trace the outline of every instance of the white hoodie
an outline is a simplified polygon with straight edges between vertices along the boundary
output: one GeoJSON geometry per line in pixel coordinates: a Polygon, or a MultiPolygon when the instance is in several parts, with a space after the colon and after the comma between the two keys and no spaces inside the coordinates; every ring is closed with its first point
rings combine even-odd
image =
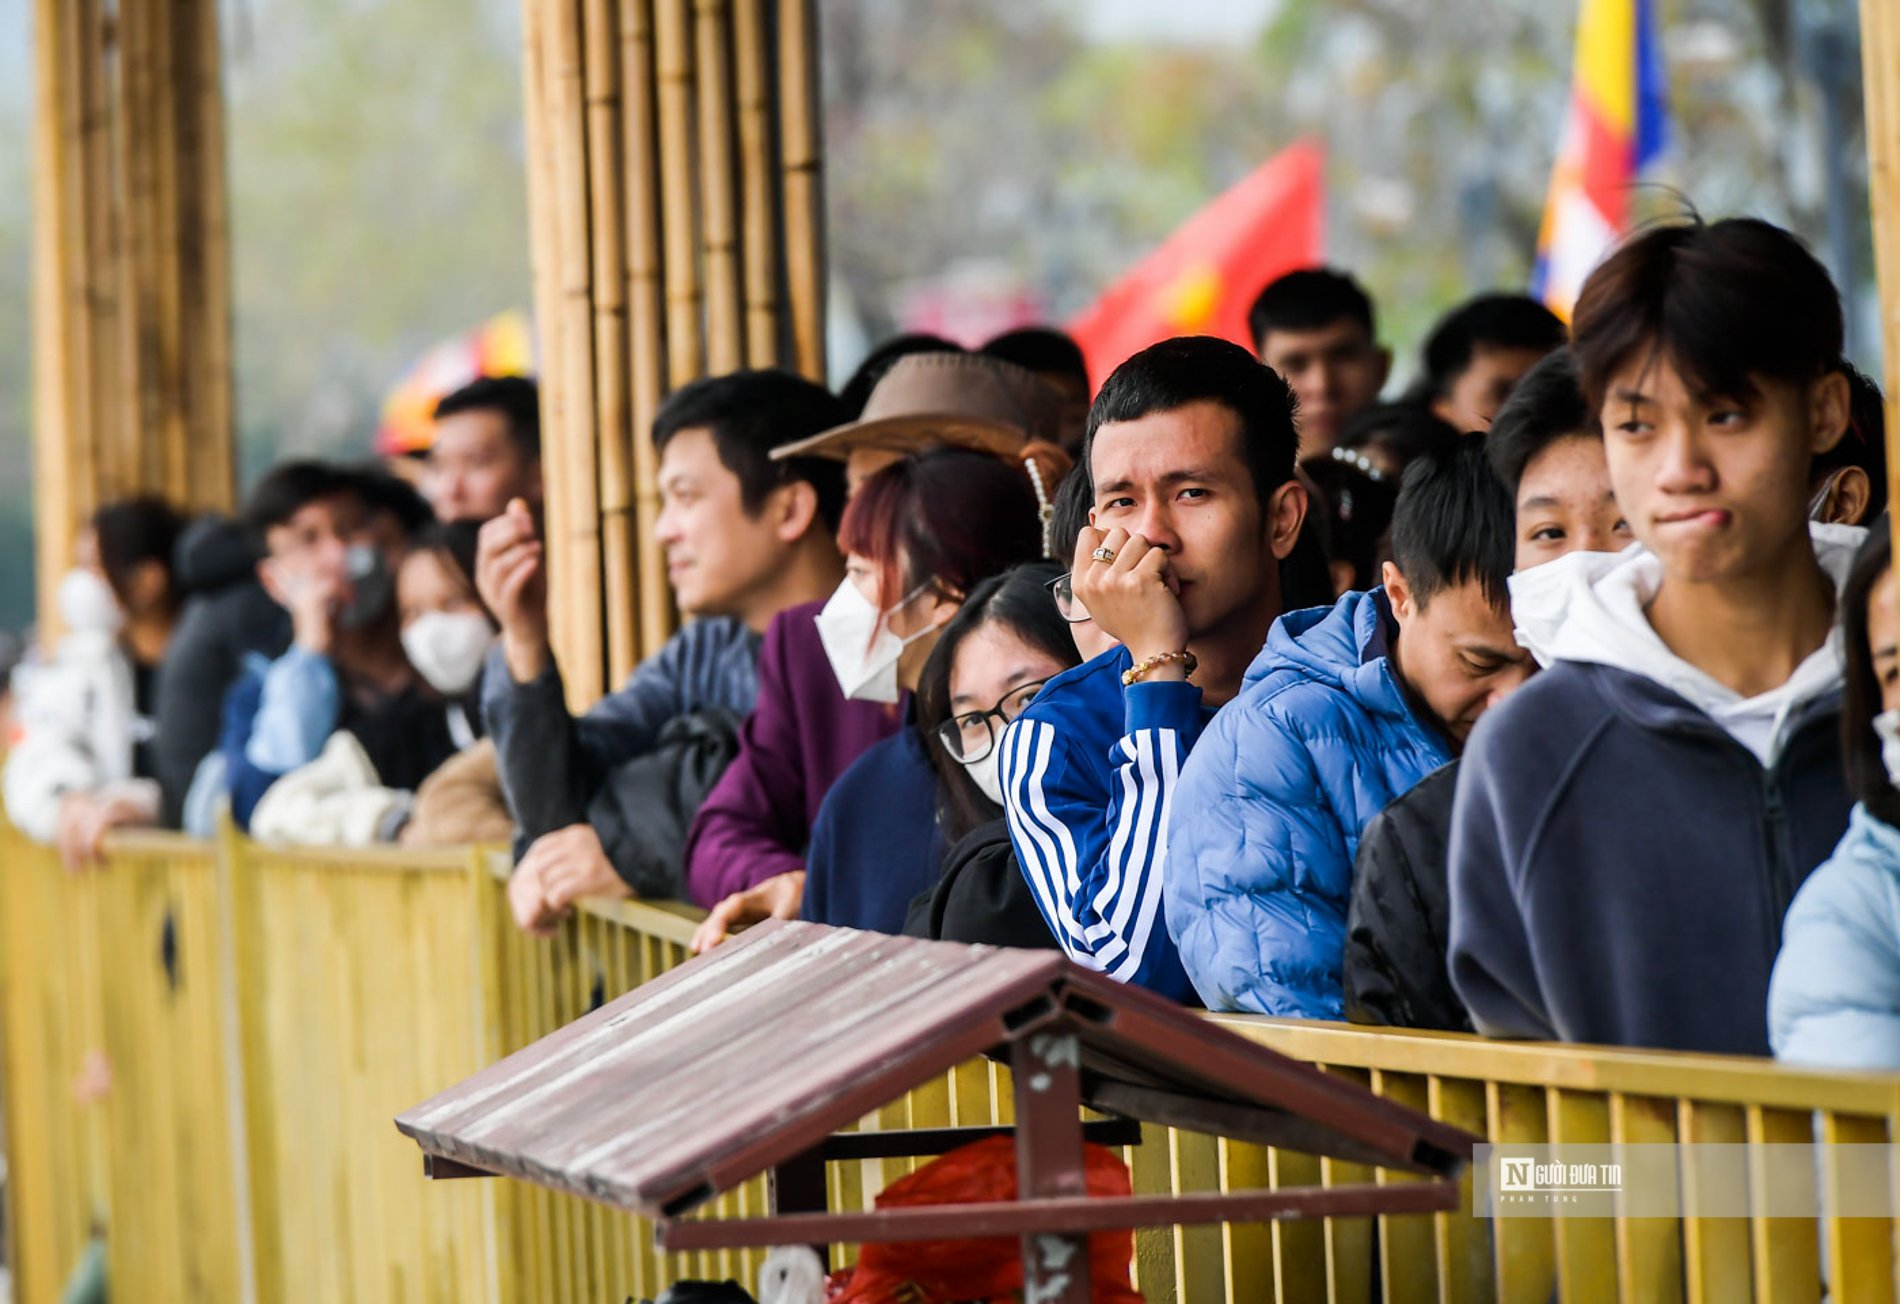
{"type": "MultiPolygon", "coordinates": [[[[1747,699],[1672,652],[1650,625],[1645,611],[1663,583],[1663,563],[1639,543],[1617,553],[1578,552],[1511,576],[1510,587],[1517,640],[1545,667],[1559,660],[1600,664],[1641,675],[1673,691],[1705,713],[1757,756],[1764,768],[1772,765],[1782,746],[1785,723],[1798,707],[1838,687],[1843,674],[1838,626],[1781,686],[1747,699]]],[[[1851,526],[1812,524],[1810,530],[1818,562],[1840,588],[1867,531],[1851,526]]]]}

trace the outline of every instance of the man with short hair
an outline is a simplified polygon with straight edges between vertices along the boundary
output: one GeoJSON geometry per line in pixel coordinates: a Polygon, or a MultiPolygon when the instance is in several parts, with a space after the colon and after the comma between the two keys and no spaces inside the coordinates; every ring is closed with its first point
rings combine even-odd
{"type": "MultiPolygon", "coordinates": [[[[1343,976],[1347,1018],[1355,1022],[1452,1031],[1472,1031],[1470,1018],[1452,986],[1446,959],[1450,931],[1449,854],[1458,762],[1437,770],[1390,803],[1365,828],[1355,857],[1343,976]]],[[[1498,415],[1484,443],[1491,463],[1515,501],[1515,571],[1519,573],[1578,551],[1618,552],[1633,539],[1613,492],[1601,440],[1578,383],[1575,362],[1568,350],[1557,350],[1528,372],[1498,415]]]]}
{"type": "Polygon", "coordinates": [[[1212,711],[1239,691],[1241,675],[1281,608],[1277,563],[1292,549],[1306,512],[1306,493],[1294,477],[1297,444],[1291,392],[1283,380],[1235,345],[1206,337],[1166,340],[1125,361],[1103,384],[1090,413],[1081,470],[1095,486],[1091,522],[1076,541],[1072,582],[1075,602],[1118,646],[1050,680],[1004,736],[1000,769],[1012,841],[1043,916],[1072,960],[1184,1002],[1194,997],[1165,923],[1166,834],[1181,767],[1212,711]]]}
{"type": "Polygon", "coordinates": [[[1864,531],[1807,521],[1811,463],[1840,439],[1849,419],[1849,384],[1838,368],[1843,328],[1839,300],[1826,272],[1793,236],[1761,221],[1735,220],[1653,227],[1616,251],[1585,281],[1575,309],[1572,346],[1588,411],[1597,416],[1613,491],[1640,545],[1615,555],[1579,554],[1519,575],[1511,584],[1519,635],[1546,670],[1476,732],[1460,773],[1451,844],[1450,976],[1482,1033],[1761,1056],[1769,1052],[1764,1006],[1785,912],[1797,888],[1845,831],[1850,804],[1838,738],[1841,672],[1834,631],[1835,594],[1864,531]]]}
{"type": "Polygon", "coordinates": [[[244,514],[265,548],[256,573],[271,598],[290,614],[291,648],[273,661],[254,654],[226,700],[221,748],[233,817],[245,829],[260,798],[279,777],[316,759],[333,733],[348,730],[361,743],[383,787],[412,792],[454,750],[441,704],[421,685],[402,648],[394,578],[407,543],[401,515],[389,503],[383,486],[369,484],[361,473],[308,460],[279,466],[254,489],[244,514]]]}
{"type": "Polygon", "coordinates": [[[610,770],[653,751],[669,722],[710,709],[749,714],[757,698],[761,637],[778,612],[832,593],[844,573],[834,536],[844,497],[842,468],[824,458],[771,459],[773,446],[837,425],[843,410],[828,390],[785,372],[749,371],[693,382],[666,399],[653,425],[663,506],[654,533],[666,556],[668,580],[682,609],[694,618],[613,692],[576,720],[568,713],[562,681],[549,646],[543,548],[531,514],[519,500],[483,528],[477,565],[479,589],[502,626],[498,662],[484,680],[483,711],[497,746],[503,783],[518,821],[532,841],[510,890],[523,927],[545,929],[579,897],[629,894],[588,817],[588,805],[610,770]]]}
{"type": "Polygon", "coordinates": [[[1489,293],[1475,297],[1448,312],[1428,335],[1423,352],[1423,389],[1433,412],[1460,433],[1485,431],[1519,379],[1542,357],[1565,343],[1564,323],[1540,302],[1521,294],[1489,293]]]}
{"type": "Polygon", "coordinates": [[[1377,400],[1390,372],[1391,352],[1377,344],[1373,304],[1351,275],[1326,267],[1289,272],[1262,289],[1249,310],[1249,323],[1258,359],[1283,376],[1297,397],[1301,461],[1330,456],[1346,423],[1377,400]]]}
{"type": "Polygon", "coordinates": [[[500,515],[509,502],[518,498],[536,507],[543,493],[538,387],[535,381],[523,376],[482,377],[440,399],[434,411],[434,438],[427,455],[421,486],[437,517],[444,522],[467,520],[485,521],[500,515]]]}
{"type": "Polygon", "coordinates": [[[1382,588],[1346,595],[1333,607],[1291,613],[1276,623],[1238,698],[1218,716],[1184,769],[1169,837],[1168,920],[1189,976],[1209,1008],[1336,1020],[1344,1012],[1340,976],[1354,851],[1365,826],[1390,800],[1457,755],[1475,720],[1530,674],[1529,657],[1513,641],[1506,586],[1511,564],[1510,504],[1476,441],[1461,441],[1408,467],[1394,512],[1391,561],[1384,563],[1382,588]]]}

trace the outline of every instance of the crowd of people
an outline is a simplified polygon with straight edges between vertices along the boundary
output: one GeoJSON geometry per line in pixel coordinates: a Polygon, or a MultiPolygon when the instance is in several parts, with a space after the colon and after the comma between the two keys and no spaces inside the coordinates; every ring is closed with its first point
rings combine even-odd
{"type": "Polygon", "coordinates": [[[223,811],[259,838],[317,844],[513,842],[515,922],[545,934],[586,897],[686,897],[707,909],[695,950],[767,917],[1061,952],[1104,975],[1206,1008],[1525,1037],[1900,1067],[1900,614],[1894,609],[1881,394],[1844,359],[1841,303],[1824,269],[1792,235],[1754,219],[1653,226],[1614,250],[1585,283],[1569,326],[1524,294],[1484,293],[1446,315],[1421,347],[1417,382],[1394,399],[1372,300],[1348,273],[1308,268],[1262,288],[1250,313],[1254,349],[1203,336],[1160,341],[1092,383],[1074,342],[1046,327],[1013,331],[976,350],[917,334],[881,346],[839,392],[777,370],[712,376],[672,393],[651,428],[662,505],[653,531],[684,625],[616,691],[574,715],[550,641],[536,390],[528,378],[481,379],[441,401],[432,448],[406,466],[287,462],[256,485],[240,518],[191,520],[149,498],[111,504],[93,517],[57,598],[64,640],[18,673],[4,791],[9,817],[81,868],[114,828],[160,825],[209,834],[223,811]]]}

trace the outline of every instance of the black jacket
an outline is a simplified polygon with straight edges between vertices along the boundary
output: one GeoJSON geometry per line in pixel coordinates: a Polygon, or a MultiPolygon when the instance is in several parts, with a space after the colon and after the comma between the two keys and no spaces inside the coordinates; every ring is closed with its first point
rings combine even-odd
{"type": "Polygon", "coordinates": [[[954,846],[946,856],[938,884],[913,899],[903,928],[906,936],[1033,949],[1059,949],[1033,897],[1015,856],[1006,821],[999,819],[977,827],[954,846]]]}
{"type": "Polygon", "coordinates": [[[661,729],[655,749],[610,769],[581,814],[580,793],[571,794],[573,817],[551,796],[535,812],[517,811],[522,827],[516,851],[523,854],[536,838],[578,821],[592,825],[614,870],[640,898],[684,898],[683,869],[685,839],[700,805],[736,753],[742,716],[731,710],[711,708],[673,718],[661,729]]]}
{"type": "Polygon", "coordinates": [[[1458,764],[1454,762],[1435,771],[1392,802],[1366,826],[1358,848],[1348,915],[1343,980],[1347,1018],[1356,1023],[1451,1031],[1473,1031],[1471,1021],[1450,982],[1447,961],[1449,938],[1449,847],[1458,764]]]}
{"type": "Polygon", "coordinates": [[[290,617],[266,593],[255,575],[256,547],[236,523],[214,516],[194,522],[181,537],[174,555],[174,578],[187,597],[159,668],[154,690],[152,759],[162,795],[162,824],[178,828],[186,795],[201,761],[218,747],[226,695],[241,675],[247,654],[254,652],[274,659],[290,646],[290,617]]]}

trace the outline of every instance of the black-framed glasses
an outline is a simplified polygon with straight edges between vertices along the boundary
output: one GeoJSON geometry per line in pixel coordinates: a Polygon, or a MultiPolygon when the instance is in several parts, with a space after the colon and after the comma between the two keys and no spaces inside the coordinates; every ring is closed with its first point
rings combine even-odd
{"type": "Polygon", "coordinates": [[[1092,616],[1074,594],[1072,573],[1065,573],[1048,582],[1047,586],[1053,597],[1059,614],[1068,624],[1082,623],[1091,620],[1092,616]]]}
{"type": "Polygon", "coordinates": [[[966,713],[952,717],[937,728],[937,738],[949,756],[963,764],[972,764],[985,758],[994,747],[1000,728],[1015,720],[1034,698],[1046,681],[1037,680],[1014,687],[990,710],[966,713]]]}

